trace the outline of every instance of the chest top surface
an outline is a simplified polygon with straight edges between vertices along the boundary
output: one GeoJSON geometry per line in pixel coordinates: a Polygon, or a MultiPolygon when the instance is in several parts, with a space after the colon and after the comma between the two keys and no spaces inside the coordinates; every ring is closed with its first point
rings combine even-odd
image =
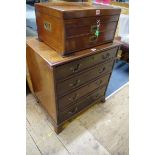
{"type": "Polygon", "coordinates": [[[71,54],[67,56],[62,56],[60,55],[54,50],[48,46],[43,42],[39,41],[38,38],[34,37],[30,37],[29,39],[28,37],[26,43],[28,48],[32,49],[36,53],[42,57],[50,66],[54,66],[59,65],[76,60],[82,58],[95,54],[100,53],[98,52],[103,52],[107,50],[121,45],[122,44],[118,41],[114,41],[113,43],[104,44],[99,46],[97,46],[93,48],[82,50],[71,54]]]}
{"type": "Polygon", "coordinates": [[[67,19],[74,18],[88,17],[90,16],[111,15],[120,14],[121,9],[117,7],[105,5],[97,4],[92,4],[85,2],[49,2],[45,3],[36,3],[35,5],[36,9],[41,9],[39,10],[47,14],[61,18],[67,19]],[[96,13],[96,10],[100,10],[98,11],[96,13]],[[70,14],[71,13],[73,14],[70,14]]]}
{"type": "Polygon", "coordinates": [[[36,4],[38,5],[49,8],[54,9],[61,11],[63,11],[76,10],[74,11],[79,10],[94,9],[116,9],[115,7],[106,5],[92,4],[90,4],[86,2],[50,2],[46,3],[40,3],[36,4]]]}

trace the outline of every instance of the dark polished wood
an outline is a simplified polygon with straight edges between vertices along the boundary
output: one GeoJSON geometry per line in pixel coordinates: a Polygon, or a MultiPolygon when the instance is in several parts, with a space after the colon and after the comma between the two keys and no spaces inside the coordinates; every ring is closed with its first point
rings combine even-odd
{"type": "Polygon", "coordinates": [[[58,66],[57,68],[56,75],[56,79],[59,80],[63,79],[64,80],[67,76],[74,75],[76,73],[78,73],[84,70],[85,69],[92,67],[97,64],[101,63],[102,62],[107,62],[107,60],[110,61],[108,60],[113,60],[115,57],[117,50],[118,47],[114,47],[116,48],[113,48],[109,50],[105,50],[104,52],[100,51],[99,52],[98,54],[93,55],[83,58],[73,61],[70,62],[64,65],[58,66]]]}
{"type": "Polygon", "coordinates": [[[61,2],[49,2],[47,3],[36,3],[35,6],[36,18],[38,34],[39,39],[43,41],[48,45],[58,52],[58,53],[62,55],[66,55],[80,50],[93,47],[105,43],[112,42],[114,38],[115,33],[121,10],[121,9],[114,7],[106,5],[92,4],[87,3],[61,2]],[[99,35],[96,37],[95,33],[97,29],[97,25],[99,25],[99,35]]]}
{"type": "MultiPolygon", "coordinates": [[[[80,94],[81,95],[82,93],[82,99],[85,95],[86,96],[91,93],[95,90],[99,88],[97,87],[104,87],[104,90],[105,90],[105,86],[107,86],[109,78],[110,78],[110,74],[107,75],[98,79],[94,82],[91,82],[87,84],[84,85],[86,86],[83,86],[76,91],[76,90],[71,93],[70,94],[65,96],[62,98],[60,98],[60,101],[64,100],[62,99],[64,98],[69,99],[69,102],[65,102],[65,99],[64,102],[60,102],[59,103],[59,110],[62,111],[68,107],[72,105],[75,105],[76,102],[80,100],[81,100],[80,94]],[[73,95],[73,99],[72,97],[70,102],[70,97],[70,95],[71,97],[74,93],[75,95],[74,97],[73,95]],[[82,90],[86,90],[86,92],[85,92],[82,90]],[[75,96],[78,98],[74,98],[75,96]],[[81,92],[83,91],[84,93],[81,92]]],[[[102,91],[102,96],[103,94],[104,91],[102,91]]]]}
{"type": "Polygon", "coordinates": [[[28,38],[27,41],[27,62],[32,83],[34,94],[40,103],[47,111],[52,118],[52,122],[56,132],[57,133],[61,132],[63,128],[63,124],[68,120],[74,117],[79,113],[93,104],[93,103],[101,100],[104,101],[106,89],[109,81],[117,52],[120,43],[116,42],[109,44],[95,47],[96,51],[89,49],[77,52],[73,54],[68,57],[62,57],[56,52],[45,44],[36,38],[28,38]],[[78,67],[79,62],[82,63],[81,69],[75,71],[78,67]],[[70,71],[71,64],[75,64],[72,67],[71,72],[67,72],[68,70],[70,71]],[[66,71],[66,73],[61,73],[63,69],[66,71]],[[78,81],[80,78],[80,84],[78,81]],[[93,61],[90,60],[93,59],[93,61]]]}
{"type": "Polygon", "coordinates": [[[58,100],[58,104],[63,105],[63,107],[65,107],[73,102],[74,102],[87,94],[91,92],[99,87],[103,85],[107,85],[109,78],[110,75],[106,75],[104,78],[104,76],[84,86],[74,91],[69,94],[62,97],[58,100]]]}
{"type": "MultiPolygon", "coordinates": [[[[96,17],[90,17],[92,18],[86,17],[84,18],[79,18],[73,19],[70,21],[71,20],[66,20],[64,21],[66,26],[66,29],[71,28],[78,26],[78,27],[85,26],[95,25],[96,23],[96,17]]],[[[103,24],[107,25],[108,24],[112,23],[112,24],[117,22],[119,19],[119,15],[115,15],[111,16],[107,15],[105,17],[105,15],[103,16],[99,16],[98,19],[100,19],[101,23],[100,23],[103,29],[103,24]]]]}
{"type": "MultiPolygon", "coordinates": [[[[89,24],[88,26],[88,24],[84,26],[79,26],[78,28],[78,32],[76,28],[77,28],[77,24],[76,27],[74,24],[70,25],[72,24],[68,25],[70,24],[66,25],[66,39],[74,38],[75,36],[75,38],[79,37],[79,38],[84,36],[86,35],[87,37],[90,33],[91,36],[90,32],[90,28],[91,28],[89,24]]],[[[108,22],[104,23],[101,25],[100,26],[100,32],[105,33],[107,33],[107,31],[110,32],[108,31],[113,31],[117,25],[117,22],[109,22],[107,23],[108,22]]],[[[93,34],[96,27],[94,27],[96,26],[92,27],[92,31],[91,33],[93,34]]],[[[91,24],[94,25],[96,25],[96,23],[91,24]]]]}
{"type": "Polygon", "coordinates": [[[73,77],[61,82],[58,82],[57,87],[58,93],[57,91],[58,96],[62,96],[67,93],[69,92],[67,91],[72,91],[78,87],[79,87],[84,84],[89,82],[93,79],[97,77],[102,76],[102,77],[107,76],[104,74],[110,73],[112,69],[113,63],[113,61],[108,62],[110,63],[102,63],[93,67],[91,70],[89,68],[88,71],[84,71],[79,74],[76,74],[76,78],[74,75],[73,77]]]}
{"type": "Polygon", "coordinates": [[[65,120],[66,120],[74,115],[86,107],[91,104],[98,99],[102,97],[103,97],[106,87],[104,86],[101,87],[94,91],[90,94],[84,97],[80,100],[75,101],[73,105],[68,108],[64,110],[64,107],[63,110],[61,109],[62,112],[60,113],[59,117],[59,121],[60,123],[65,120]]]}

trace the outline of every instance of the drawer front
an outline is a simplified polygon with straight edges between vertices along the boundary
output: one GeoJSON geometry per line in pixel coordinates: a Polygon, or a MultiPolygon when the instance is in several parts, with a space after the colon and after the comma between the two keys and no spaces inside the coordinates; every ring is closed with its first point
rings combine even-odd
{"type": "Polygon", "coordinates": [[[73,105],[68,108],[64,110],[63,108],[59,110],[62,110],[60,111],[59,112],[59,123],[60,123],[68,119],[73,116],[77,113],[80,112],[80,111],[88,106],[98,99],[104,96],[106,87],[100,87],[100,88],[92,92],[89,96],[85,97],[79,101],[75,102],[73,105]]]}
{"type": "Polygon", "coordinates": [[[114,15],[112,16],[101,16],[97,18],[95,17],[84,18],[76,19],[69,20],[65,20],[65,27],[66,29],[71,28],[75,28],[83,26],[93,25],[96,24],[97,20],[100,20],[100,23],[101,25],[108,22],[117,22],[119,19],[119,15],[114,15]]]}
{"type": "Polygon", "coordinates": [[[104,75],[111,72],[112,70],[113,65],[114,61],[109,61],[111,62],[103,63],[102,63],[94,67],[90,70],[87,71],[83,71],[83,72],[71,78],[61,82],[58,82],[57,87],[57,92],[58,96],[62,96],[68,92],[69,91],[73,89],[75,89],[91,80],[95,78],[104,74],[104,75]]]}
{"type": "Polygon", "coordinates": [[[107,42],[112,42],[115,34],[115,30],[111,30],[111,31],[100,32],[98,38],[95,34],[95,31],[93,34],[81,35],[80,35],[76,37],[71,37],[67,39],[66,38],[65,52],[66,50],[69,54],[70,51],[75,51],[84,49],[94,47],[98,45],[100,45],[107,42]]]}
{"type": "Polygon", "coordinates": [[[77,90],[76,90],[69,94],[64,96],[65,97],[60,97],[62,98],[58,99],[58,103],[61,108],[63,107],[64,108],[70,105],[77,100],[82,97],[86,95],[96,89],[101,86],[104,86],[108,84],[108,79],[109,81],[110,74],[107,75],[102,77],[101,77],[85,86],[82,87],[77,90]]]}
{"type": "MultiPolygon", "coordinates": [[[[82,26],[78,27],[78,31],[75,27],[72,27],[66,28],[66,38],[71,38],[85,35],[90,34],[95,34],[95,32],[97,28],[97,26],[95,22],[94,24],[90,25],[82,26]]],[[[115,30],[116,26],[117,26],[117,22],[111,22],[109,23],[105,23],[101,25],[100,26],[99,30],[100,32],[111,31],[115,30]]]]}
{"type": "Polygon", "coordinates": [[[110,59],[114,59],[116,56],[117,51],[118,47],[116,47],[111,49],[110,49],[106,51],[98,53],[99,54],[95,54],[81,59],[79,59],[75,61],[73,61],[69,63],[63,64],[65,65],[57,66],[56,69],[56,80],[60,80],[66,78],[68,76],[72,75],[76,73],[78,73],[83,70],[90,67],[95,65],[96,64],[103,62],[104,62],[110,59]]]}

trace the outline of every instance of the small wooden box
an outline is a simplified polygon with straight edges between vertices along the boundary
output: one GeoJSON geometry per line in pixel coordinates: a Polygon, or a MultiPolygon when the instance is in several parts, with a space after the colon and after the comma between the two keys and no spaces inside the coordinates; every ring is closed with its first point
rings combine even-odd
{"type": "Polygon", "coordinates": [[[114,38],[116,29],[120,14],[121,9],[110,6],[105,5],[93,4],[76,2],[50,2],[46,3],[39,3],[35,4],[36,19],[39,39],[43,41],[52,48],[62,55],[66,55],[70,53],[84,49],[90,48],[105,43],[112,42],[114,38]]]}

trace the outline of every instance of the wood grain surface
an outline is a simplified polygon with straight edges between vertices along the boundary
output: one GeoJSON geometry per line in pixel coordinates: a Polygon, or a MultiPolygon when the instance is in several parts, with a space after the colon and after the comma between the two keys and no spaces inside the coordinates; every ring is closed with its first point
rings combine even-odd
{"type": "Polygon", "coordinates": [[[87,3],[61,2],[49,2],[45,3],[36,3],[35,5],[36,19],[38,34],[39,39],[43,41],[61,55],[67,55],[74,52],[92,47],[113,41],[116,29],[120,14],[121,9],[114,7],[106,5],[92,4],[87,3]],[[99,33],[96,35],[96,31],[99,33]]]}
{"type": "Polygon", "coordinates": [[[94,100],[96,104],[99,99],[104,101],[106,89],[111,75],[115,60],[119,45],[119,43],[114,43],[106,46],[96,47],[98,50],[91,53],[89,49],[81,51],[79,55],[71,55],[68,59],[62,57],[46,45],[35,38],[31,39],[28,39],[26,57],[27,55],[27,63],[29,74],[31,80],[33,93],[39,103],[46,109],[50,116],[51,116],[55,131],[59,134],[65,122],[74,117],[82,111],[89,107],[94,100]],[[96,100],[91,96],[93,91],[94,91],[101,87],[105,87],[100,98],[96,98],[96,100]],[[79,102],[83,98],[90,95],[90,99],[87,101],[79,102]],[[81,81],[81,85],[77,85],[77,80],[73,84],[73,79],[77,79],[81,81]],[[64,115],[63,112],[68,106],[72,106],[64,115]],[[78,86],[72,88],[66,83],[72,84],[78,86]],[[78,106],[76,104],[78,101],[78,106]],[[64,108],[62,111],[62,106],[64,108]],[[104,48],[107,47],[108,49],[104,48]]]}
{"type": "Polygon", "coordinates": [[[58,64],[62,64],[73,61],[79,59],[89,56],[90,56],[103,51],[105,52],[110,49],[120,46],[122,44],[118,41],[115,41],[112,43],[105,44],[84,50],[79,51],[63,57],[60,55],[54,50],[48,46],[43,42],[38,40],[38,38],[36,37],[29,37],[27,40],[27,46],[32,47],[32,48],[36,53],[42,57],[44,57],[45,60],[49,65],[54,66],[58,64]]]}
{"type": "Polygon", "coordinates": [[[65,129],[58,136],[54,131],[50,116],[47,113],[37,102],[33,95],[29,94],[27,97],[27,155],[48,155],[46,154],[53,155],[88,155],[86,154],[92,155],[96,154],[103,155],[129,155],[128,136],[128,105],[129,101],[128,96],[128,85],[112,96],[103,104],[98,104],[94,106],[78,117],[69,123],[65,129]]]}

